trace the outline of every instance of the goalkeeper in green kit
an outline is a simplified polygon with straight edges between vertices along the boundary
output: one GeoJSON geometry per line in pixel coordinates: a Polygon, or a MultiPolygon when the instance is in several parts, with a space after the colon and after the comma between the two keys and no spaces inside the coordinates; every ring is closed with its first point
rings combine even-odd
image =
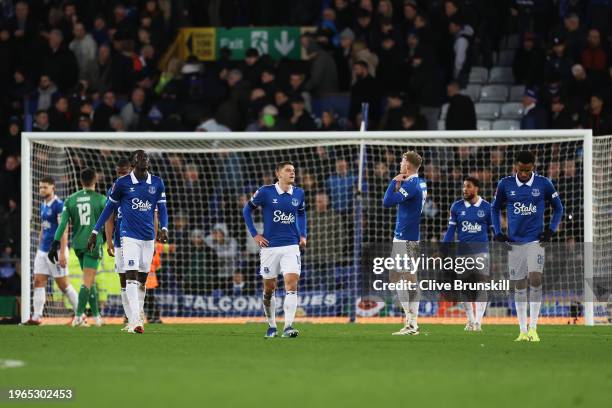
{"type": "Polygon", "coordinates": [[[48,255],[52,263],[57,262],[60,245],[60,240],[69,222],[72,226],[72,232],[71,245],[74,250],[83,273],[83,283],[80,289],[78,300],[78,305],[72,325],[77,326],[87,326],[87,322],[83,317],[88,301],[97,326],[102,326],[102,321],[98,305],[98,296],[95,284],[95,276],[102,256],[103,234],[99,234],[96,245],[92,251],[88,251],[87,246],[89,238],[97,220],[103,211],[106,203],[106,197],[96,192],[97,175],[95,170],[86,167],[80,174],[82,189],[72,194],[65,200],[60,223],[56,231],[55,236],[48,255]]]}

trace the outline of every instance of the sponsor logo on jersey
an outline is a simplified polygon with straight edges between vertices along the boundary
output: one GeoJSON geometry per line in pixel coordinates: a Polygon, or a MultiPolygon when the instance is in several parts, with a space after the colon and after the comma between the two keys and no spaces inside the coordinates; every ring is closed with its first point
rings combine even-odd
{"type": "Polygon", "coordinates": [[[148,192],[151,194],[155,194],[156,192],[156,187],[154,186],[149,186],[148,188],[148,192]]]}
{"type": "Polygon", "coordinates": [[[409,194],[402,186],[399,190],[399,191],[404,197],[408,197],[409,195],[409,194]]]}
{"type": "Polygon", "coordinates": [[[295,222],[295,216],[291,213],[287,214],[280,210],[276,210],[273,214],[274,215],[273,222],[285,224],[291,224],[295,222]]]}
{"type": "Polygon", "coordinates": [[[478,223],[472,223],[468,221],[464,221],[461,223],[462,227],[462,232],[474,233],[478,233],[482,231],[482,226],[478,223]]]}
{"type": "Polygon", "coordinates": [[[292,205],[296,207],[299,205],[299,200],[295,198],[293,198],[292,201],[292,205]]]}
{"type": "Polygon", "coordinates": [[[477,215],[478,217],[483,218],[485,216],[485,212],[482,210],[478,210],[477,215]]]}
{"type": "Polygon", "coordinates": [[[150,211],[152,208],[152,204],[147,200],[148,201],[143,201],[138,198],[133,198],[132,201],[132,209],[135,210],[146,212],[146,211],[150,211]]]}
{"type": "Polygon", "coordinates": [[[537,206],[531,203],[530,202],[528,206],[520,202],[516,202],[513,204],[514,210],[514,214],[519,215],[532,215],[536,213],[537,211],[537,206]]]}
{"type": "Polygon", "coordinates": [[[536,189],[532,189],[531,193],[533,197],[537,197],[540,196],[540,192],[539,189],[535,188],[536,189]]]}

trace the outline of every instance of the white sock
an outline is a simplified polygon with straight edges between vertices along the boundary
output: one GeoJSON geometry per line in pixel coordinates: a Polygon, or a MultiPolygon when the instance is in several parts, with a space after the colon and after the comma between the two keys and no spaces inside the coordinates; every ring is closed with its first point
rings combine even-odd
{"type": "Polygon", "coordinates": [[[64,292],[68,298],[74,312],[76,313],[78,305],[78,295],[76,291],[73,287],[73,286],[69,284],[66,288],[64,292]]]}
{"type": "Polygon", "coordinates": [[[536,287],[530,286],[530,291],[529,296],[530,300],[529,304],[530,308],[530,325],[529,323],[530,328],[535,329],[537,328],[537,323],[540,311],[541,306],[542,292],[542,287],[540,286],[536,287]]]}
{"type": "Polygon", "coordinates": [[[146,288],[145,286],[141,284],[138,291],[139,310],[139,314],[143,316],[144,316],[144,305],[146,294],[146,288]]]}
{"type": "Polygon", "coordinates": [[[407,290],[403,289],[398,289],[397,292],[398,299],[405,313],[406,323],[407,325],[408,323],[410,311],[409,293],[407,290]]]}
{"type": "Polygon", "coordinates": [[[476,303],[475,301],[476,307],[476,322],[480,324],[481,324],[483,316],[484,316],[487,306],[488,302],[484,301],[477,301],[476,303]]]}
{"type": "Polygon", "coordinates": [[[475,321],[474,311],[472,306],[472,302],[463,302],[463,304],[466,314],[468,321],[468,323],[474,323],[475,321]]]}
{"type": "Polygon", "coordinates": [[[127,295],[126,288],[121,288],[121,299],[125,314],[125,316],[129,319],[130,314],[131,316],[131,311],[127,295]]]}
{"type": "Polygon", "coordinates": [[[297,292],[293,291],[287,291],[284,301],[283,307],[284,311],[284,316],[285,320],[284,325],[285,328],[292,326],[294,321],[297,305],[297,292]]]}
{"type": "Polygon", "coordinates": [[[527,333],[527,288],[523,289],[516,289],[514,297],[518,320],[519,320],[520,331],[523,333],[527,333]]]}
{"type": "MultiPolygon", "coordinates": [[[[407,321],[408,319],[408,324],[413,326],[414,328],[418,327],[417,320],[419,312],[419,309],[420,301],[416,300],[418,301],[410,301],[409,304],[409,311],[407,321]]],[[[418,294],[417,297],[418,299],[418,294]]]]}
{"type": "Polygon", "coordinates": [[[265,303],[263,304],[264,312],[265,315],[268,323],[270,327],[276,328],[277,327],[276,322],[276,301],[275,294],[272,294],[269,306],[266,306],[265,303]]]}
{"type": "Polygon", "coordinates": [[[131,312],[128,318],[130,324],[136,324],[140,321],[139,310],[139,288],[141,284],[138,280],[126,280],[126,290],[129,307],[131,312]]]}
{"type": "Polygon", "coordinates": [[[38,320],[42,317],[45,301],[45,287],[35,287],[33,295],[33,311],[32,320],[38,320]]]}

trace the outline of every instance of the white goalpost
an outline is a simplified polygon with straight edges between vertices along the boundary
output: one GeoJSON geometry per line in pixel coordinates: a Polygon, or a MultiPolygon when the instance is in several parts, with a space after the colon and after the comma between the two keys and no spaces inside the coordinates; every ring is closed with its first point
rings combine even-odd
{"type": "MultiPolygon", "coordinates": [[[[89,166],[100,174],[97,191],[104,194],[113,182],[116,161],[141,148],[151,155],[151,172],[164,178],[168,199],[170,243],[162,249],[158,288],[151,292],[153,307],[165,317],[261,317],[261,294],[257,252],[242,220],[241,208],[258,186],[274,183],[274,165],[281,160],[291,160],[296,168],[296,183],[306,191],[309,232],[308,247],[304,253],[298,317],[309,318],[329,317],[350,320],[366,316],[398,317],[400,311],[392,298],[377,299],[380,306],[373,315],[367,308],[359,265],[363,251],[379,242],[391,242],[396,211],[383,209],[382,198],[389,181],[398,172],[401,153],[411,148],[423,155],[422,177],[428,182],[428,198],[422,214],[421,241],[437,242],[445,234],[450,203],[461,197],[461,183],[466,175],[480,178],[482,197],[491,202],[498,178],[512,174],[514,153],[525,148],[534,151],[537,159],[535,171],[552,179],[566,209],[556,241],[569,247],[567,258],[546,260],[549,290],[543,303],[542,317],[568,320],[581,316],[587,326],[604,317],[605,307],[595,286],[610,287],[612,276],[609,246],[612,242],[612,136],[593,137],[590,130],[547,130],[539,131],[338,132],[234,133],[22,133],[21,247],[21,317],[24,322],[30,318],[33,264],[40,229],[38,183],[46,175],[56,179],[56,191],[61,200],[79,189],[79,172],[89,166]]],[[[99,272],[99,289],[105,315],[122,316],[112,258],[104,257],[99,272]]],[[[442,320],[456,316],[456,311],[439,298],[426,298],[422,305],[424,315],[442,320]]],[[[60,292],[51,285],[45,308],[45,316],[62,317],[72,314],[60,292]]],[[[508,299],[501,297],[491,302],[491,316],[511,316],[514,312],[508,299]]],[[[79,281],[78,266],[69,270],[75,286],[79,281]]]]}

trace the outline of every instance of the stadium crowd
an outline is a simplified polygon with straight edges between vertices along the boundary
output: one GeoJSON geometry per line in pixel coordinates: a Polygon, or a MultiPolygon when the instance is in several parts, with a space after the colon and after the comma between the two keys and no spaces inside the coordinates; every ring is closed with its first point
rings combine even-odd
{"type": "MultiPolygon", "coordinates": [[[[605,0],[334,0],[189,0],[0,1],[0,87],[1,170],[0,217],[4,234],[0,235],[2,259],[19,256],[20,133],[24,128],[36,131],[276,131],[347,130],[359,128],[361,102],[370,103],[370,129],[393,130],[437,130],[445,102],[449,104],[443,125],[448,130],[477,129],[474,99],[465,94],[472,66],[495,67],[500,58],[501,47],[511,36],[521,39],[511,61],[514,84],[525,86],[521,127],[527,129],[592,128],[595,135],[612,133],[611,98],[610,2],[605,0]],[[194,26],[314,26],[317,30],[300,38],[307,57],[306,61],[274,60],[252,48],[247,51],[244,61],[233,60],[229,49],[223,49],[219,60],[212,62],[169,58],[163,67],[158,65],[180,28],[194,26]],[[336,93],[347,95],[342,110],[327,109],[315,116],[312,109],[318,99],[336,93]]],[[[172,215],[178,242],[207,248],[219,257],[224,276],[240,288],[242,277],[233,273],[229,254],[249,250],[240,219],[219,209],[206,209],[200,228],[187,227],[176,208],[172,215]]],[[[299,169],[302,184],[312,183],[310,209],[324,219],[328,210],[340,215],[353,210],[338,199],[338,189],[350,189],[356,183],[353,157],[320,147],[313,162],[299,169]]],[[[488,198],[498,177],[509,170],[510,152],[465,147],[449,153],[450,160],[425,163],[425,175],[435,193],[436,186],[475,172],[483,178],[488,198]],[[491,162],[504,171],[491,170],[491,162]],[[487,159],[476,164],[476,157],[487,159]]],[[[580,151],[547,152],[547,159],[539,162],[539,170],[573,191],[581,175],[580,151]]],[[[396,168],[396,154],[380,153],[380,159],[372,160],[368,178],[372,181],[367,200],[379,201],[382,189],[396,168]]],[[[425,212],[441,230],[445,224],[447,207],[458,192],[454,183],[445,197],[433,194],[425,212]]],[[[202,183],[208,170],[192,163],[178,163],[182,172],[180,183],[202,183]]],[[[232,208],[242,204],[253,186],[246,181],[232,191],[232,208]]],[[[386,237],[391,229],[392,215],[377,210],[375,228],[384,228],[386,237]]],[[[172,157],[165,155],[164,167],[172,168],[172,157]]],[[[349,251],[350,241],[337,244],[349,251]]],[[[437,228],[428,239],[437,239],[437,228]]],[[[351,224],[342,227],[350,234],[351,224]]]]}

